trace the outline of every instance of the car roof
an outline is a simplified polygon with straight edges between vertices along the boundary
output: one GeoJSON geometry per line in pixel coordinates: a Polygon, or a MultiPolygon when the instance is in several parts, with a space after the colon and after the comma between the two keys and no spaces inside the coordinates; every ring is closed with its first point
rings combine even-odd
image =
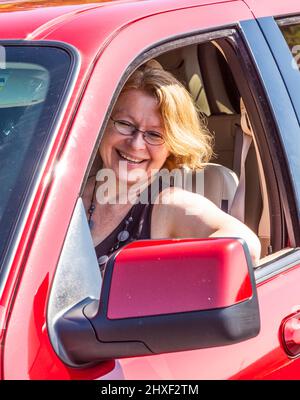
{"type": "MultiPolygon", "coordinates": [[[[233,2],[229,0],[103,0],[69,0],[65,1],[59,0],[45,1],[41,0],[21,1],[16,0],[0,3],[0,40],[10,39],[15,40],[46,40],[68,42],[85,51],[89,44],[84,42],[84,36],[88,31],[88,37],[93,39],[93,52],[100,48],[102,43],[110,36],[114,35],[120,29],[133,22],[149,16],[183,8],[220,3],[233,2]]],[[[299,0],[287,0],[283,3],[275,3],[271,0],[247,0],[245,5],[253,10],[257,7],[271,15],[276,6],[280,12],[288,7],[294,9],[299,0]]]]}
{"type": "Polygon", "coordinates": [[[96,56],[104,44],[109,42],[119,31],[128,25],[143,18],[173,10],[207,4],[223,3],[223,0],[114,0],[110,1],[100,0],[91,0],[50,1],[32,0],[30,1],[10,1],[0,4],[0,40],[18,40],[34,41],[38,40],[62,42],[70,44],[78,50],[83,58],[90,61],[96,56]]]}
{"type": "MultiPolygon", "coordinates": [[[[90,13],[100,9],[105,9],[105,16],[120,13],[128,17],[128,22],[130,22],[133,16],[138,19],[146,16],[177,9],[200,5],[207,5],[213,3],[225,3],[232,0],[124,0],[55,0],[50,1],[38,0],[33,0],[25,1],[15,0],[1,2],[0,7],[0,39],[36,39],[45,37],[45,33],[51,29],[52,32],[61,26],[73,20],[77,21],[80,16],[86,13],[90,13]]],[[[253,12],[256,9],[267,9],[270,16],[279,6],[271,0],[248,0],[244,2],[253,12]]],[[[286,0],[280,8],[284,9],[291,6],[297,9],[298,0],[286,0]]],[[[100,13],[98,18],[102,19],[100,13]]]]}
{"type": "MultiPolygon", "coordinates": [[[[131,21],[132,17],[136,19],[149,15],[185,7],[205,4],[222,2],[222,0],[90,0],[52,1],[33,0],[29,1],[8,1],[0,4],[0,39],[41,39],[45,38],[47,32],[56,30],[63,25],[76,19],[76,23],[80,19],[83,14],[100,11],[98,9],[105,9],[105,17],[112,14],[121,13],[131,21]]],[[[101,21],[101,14],[98,14],[100,19],[101,21]]]]}

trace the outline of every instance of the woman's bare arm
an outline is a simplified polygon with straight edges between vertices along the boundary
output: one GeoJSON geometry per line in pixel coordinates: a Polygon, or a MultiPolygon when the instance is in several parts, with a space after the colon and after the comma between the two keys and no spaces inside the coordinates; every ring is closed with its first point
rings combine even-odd
{"type": "Polygon", "coordinates": [[[171,188],[163,191],[158,198],[159,203],[154,206],[152,217],[151,230],[151,238],[158,238],[168,237],[175,238],[184,238],[229,237],[239,237],[245,240],[248,246],[254,264],[257,263],[260,257],[261,246],[258,238],[253,231],[240,221],[219,209],[214,203],[202,196],[179,188],[171,188]]]}

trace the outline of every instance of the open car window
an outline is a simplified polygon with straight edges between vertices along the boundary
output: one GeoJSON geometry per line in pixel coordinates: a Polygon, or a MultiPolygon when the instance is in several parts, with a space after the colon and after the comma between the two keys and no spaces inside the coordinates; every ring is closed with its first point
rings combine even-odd
{"type": "MultiPolygon", "coordinates": [[[[276,182],[272,158],[274,154],[269,151],[266,139],[270,130],[275,129],[263,120],[270,117],[267,107],[263,107],[263,101],[253,103],[253,92],[262,99],[264,94],[259,87],[259,80],[254,84],[253,80],[254,72],[247,76],[245,66],[237,55],[238,51],[233,52],[234,45],[228,40],[221,39],[202,43],[171,51],[167,54],[163,54],[157,57],[164,67],[177,76],[191,93],[201,115],[206,119],[208,127],[214,138],[214,154],[208,166],[215,164],[222,172],[227,167],[226,175],[236,174],[237,185],[228,185],[228,191],[217,205],[229,212],[232,205],[232,193],[239,188],[243,171],[245,179],[242,200],[245,206],[243,222],[254,231],[261,241],[261,259],[256,267],[262,267],[266,264],[292,251],[287,236],[286,225],[279,189],[276,182]],[[243,98],[251,128],[252,140],[244,164],[241,161],[243,151],[243,139],[244,135],[241,122],[240,98],[243,98]]],[[[215,174],[209,179],[204,181],[204,195],[214,202],[218,191],[215,174]]],[[[289,27],[287,35],[289,45],[295,51],[294,46],[300,32],[299,24],[289,27]]],[[[229,179],[224,176],[222,182],[229,179]]]]}
{"type": "MultiPolygon", "coordinates": [[[[154,57],[163,67],[181,81],[190,93],[198,109],[200,118],[203,118],[213,136],[213,146],[214,155],[204,170],[204,185],[202,194],[226,212],[232,213],[235,194],[238,189],[242,194],[241,201],[245,202],[244,213],[240,219],[259,236],[262,249],[259,266],[269,259],[273,259],[280,255],[287,246],[288,242],[284,236],[284,220],[279,228],[273,229],[277,222],[272,216],[280,214],[280,206],[279,191],[275,184],[275,172],[272,168],[271,155],[266,156],[267,147],[264,143],[265,139],[265,130],[270,128],[260,123],[264,112],[263,106],[258,110],[254,104],[252,95],[248,86],[250,79],[245,78],[241,61],[236,55],[228,38],[204,41],[204,42],[176,48],[167,52],[163,52],[154,57]],[[252,126],[251,142],[244,161],[242,163],[243,141],[245,136],[241,124],[241,112],[240,103],[242,97],[252,126]],[[242,175],[245,175],[244,188],[240,183],[242,175]]],[[[90,178],[95,175],[100,167],[98,154],[89,174],[90,178]]],[[[85,192],[83,198],[86,202],[86,209],[90,198],[85,192]]]]}

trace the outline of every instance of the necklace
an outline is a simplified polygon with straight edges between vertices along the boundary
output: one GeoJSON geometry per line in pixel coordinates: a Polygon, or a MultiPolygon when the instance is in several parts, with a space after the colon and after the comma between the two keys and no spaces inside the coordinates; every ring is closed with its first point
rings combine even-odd
{"type": "MultiPolygon", "coordinates": [[[[118,233],[116,242],[107,253],[108,254],[102,255],[98,258],[98,262],[102,275],[103,275],[105,267],[110,255],[115,251],[119,249],[120,245],[128,240],[130,234],[128,230],[129,225],[134,221],[133,216],[134,210],[138,202],[139,196],[136,202],[131,209],[129,216],[125,220],[123,229],[118,233]]],[[[94,224],[92,217],[96,208],[96,204],[95,199],[97,182],[95,179],[95,183],[91,200],[90,206],[88,210],[89,217],[88,218],[88,223],[91,231],[93,230],[94,224]]]]}

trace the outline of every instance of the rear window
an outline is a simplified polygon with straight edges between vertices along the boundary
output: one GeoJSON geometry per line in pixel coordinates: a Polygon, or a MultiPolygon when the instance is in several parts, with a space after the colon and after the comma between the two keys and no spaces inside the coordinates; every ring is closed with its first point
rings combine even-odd
{"type": "Polygon", "coordinates": [[[300,71],[300,23],[296,24],[286,25],[280,25],[279,28],[280,28],[289,47],[293,55],[294,68],[296,68],[300,71]]]}
{"type": "Polygon", "coordinates": [[[37,47],[27,45],[21,46],[15,45],[1,45],[0,50],[0,283],[5,257],[7,257],[15,239],[30,197],[30,192],[38,175],[40,166],[51,139],[51,135],[70,75],[72,67],[72,57],[68,51],[54,47],[43,46],[37,47]]]}

